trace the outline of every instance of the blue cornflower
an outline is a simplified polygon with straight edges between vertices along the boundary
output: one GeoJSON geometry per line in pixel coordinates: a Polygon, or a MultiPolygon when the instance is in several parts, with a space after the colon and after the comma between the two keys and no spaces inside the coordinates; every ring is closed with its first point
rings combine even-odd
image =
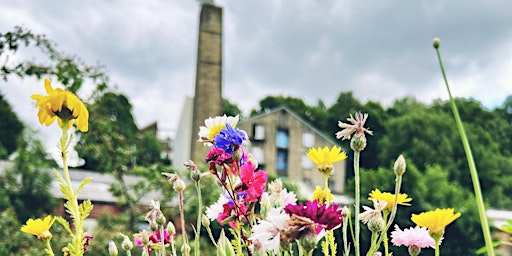
{"type": "Polygon", "coordinates": [[[233,154],[233,152],[241,146],[245,140],[248,140],[247,134],[243,131],[232,127],[226,122],[226,129],[221,130],[219,134],[215,136],[214,145],[219,148],[223,149],[226,153],[233,154]]]}

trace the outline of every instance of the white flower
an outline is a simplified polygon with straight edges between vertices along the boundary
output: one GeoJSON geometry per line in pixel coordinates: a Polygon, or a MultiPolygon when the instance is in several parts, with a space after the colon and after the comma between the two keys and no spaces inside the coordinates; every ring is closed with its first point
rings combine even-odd
{"type": "Polygon", "coordinates": [[[237,124],[239,120],[239,116],[238,115],[235,117],[223,115],[224,116],[217,116],[213,118],[209,118],[205,120],[205,126],[201,126],[198,134],[199,136],[199,142],[205,142],[207,143],[212,142],[216,135],[220,133],[221,130],[225,129],[227,124],[234,128],[237,124]]]}
{"type": "Polygon", "coordinates": [[[359,214],[359,217],[361,221],[365,224],[371,219],[375,217],[379,217],[382,218],[381,211],[387,206],[387,202],[385,200],[381,200],[373,199],[374,209],[371,208],[367,206],[363,206],[364,212],[359,214]]]}
{"type": "Polygon", "coordinates": [[[208,207],[207,208],[205,213],[208,219],[213,220],[217,220],[219,214],[223,212],[223,205],[228,202],[228,198],[224,195],[226,194],[221,194],[217,202],[208,207]]]}
{"type": "Polygon", "coordinates": [[[274,252],[274,254],[278,254],[280,246],[280,239],[281,231],[286,228],[286,224],[290,217],[290,216],[283,211],[282,212],[282,208],[272,208],[268,214],[266,220],[259,220],[257,225],[254,225],[252,229],[252,234],[249,239],[253,241],[260,248],[264,250],[270,250],[274,252]]]}

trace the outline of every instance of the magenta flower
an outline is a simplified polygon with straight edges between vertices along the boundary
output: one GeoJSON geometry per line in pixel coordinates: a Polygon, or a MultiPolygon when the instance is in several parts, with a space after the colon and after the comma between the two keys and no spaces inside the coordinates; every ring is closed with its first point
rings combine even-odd
{"type": "Polygon", "coordinates": [[[301,204],[297,205],[288,205],[284,208],[285,212],[291,215],[295,215],[307,218],[315,223],[316,223],[317,227],[320,227],[326,230],[331,230],[338,226],[342,224],[343,213],[341,209],[338,209],[338,205],[334,205],[327,206],[324,204],[319,205],[317,201],[307,201],[305,205],[301,204]]]}
{"type": "Polygon", "coordinates": [[[415,226],[417,227],[401,230],[398,225],[395,225],[395,230],[391,232],[391,242],[396,246],[405,246],[410,247],[414,246],[420,248],[425,248],[429,247],[431,248],[435,248],[435,242],[433,238],[429,234],[427,228],[423,227],[415,226]]]}
{"type": "Polygon", "coordinates": [[[211,172],[216,170],[216,165],[220,166],[227,165],[231,165],[233,162],[232,155],[228,153],[223,149],[222,148],[210,147],[209,152],[206,156],[205,162],[209,163],[211,172]]]}
{"type": "Polygon", "coordinates": [[[240,176],[242,183],[237,186],[237,189],[246,192],[246,201],[251,202],[257,202],[264,191],[266,187],[266,182],[269,174],[262,170],[255,172],[255,167],[252,162],[248,162],[241,166],[240,167],[240,176]]]}

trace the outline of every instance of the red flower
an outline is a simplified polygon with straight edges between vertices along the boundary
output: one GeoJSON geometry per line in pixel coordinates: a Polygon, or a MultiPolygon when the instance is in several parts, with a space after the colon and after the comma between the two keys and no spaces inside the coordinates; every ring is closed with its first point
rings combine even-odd
{"type": "Polygon", "coordinates": [[[295,215],[307,218],[316,223],[318,226],[327,230],[331,230],[338,226],[342,223],[343,214],[341,209],[338,209],[338,205],[334,205],[327,206],[324,204],[318,205],[318,201],[307,201],[306,204],[292,205],[290,204],[285,207],[285,212],[291,215],[295,215]]]}

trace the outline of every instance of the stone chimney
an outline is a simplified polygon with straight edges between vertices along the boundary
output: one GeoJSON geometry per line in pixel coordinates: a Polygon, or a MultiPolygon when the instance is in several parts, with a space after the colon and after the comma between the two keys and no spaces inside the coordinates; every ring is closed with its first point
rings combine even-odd
{"type": "Polygon", "coordinates": [[[201,7],[199,25],[196,75],[195,92],[193,104],[191,151],[190,155],[192,160],[199,163],[203,160],[207,152],[207,148],[197,142],[198,138],[199,126],[204,125],[204,120],[208,118],[223,114],[222,91],[222,8],[211,4],[203,3],[201,7]]]}

